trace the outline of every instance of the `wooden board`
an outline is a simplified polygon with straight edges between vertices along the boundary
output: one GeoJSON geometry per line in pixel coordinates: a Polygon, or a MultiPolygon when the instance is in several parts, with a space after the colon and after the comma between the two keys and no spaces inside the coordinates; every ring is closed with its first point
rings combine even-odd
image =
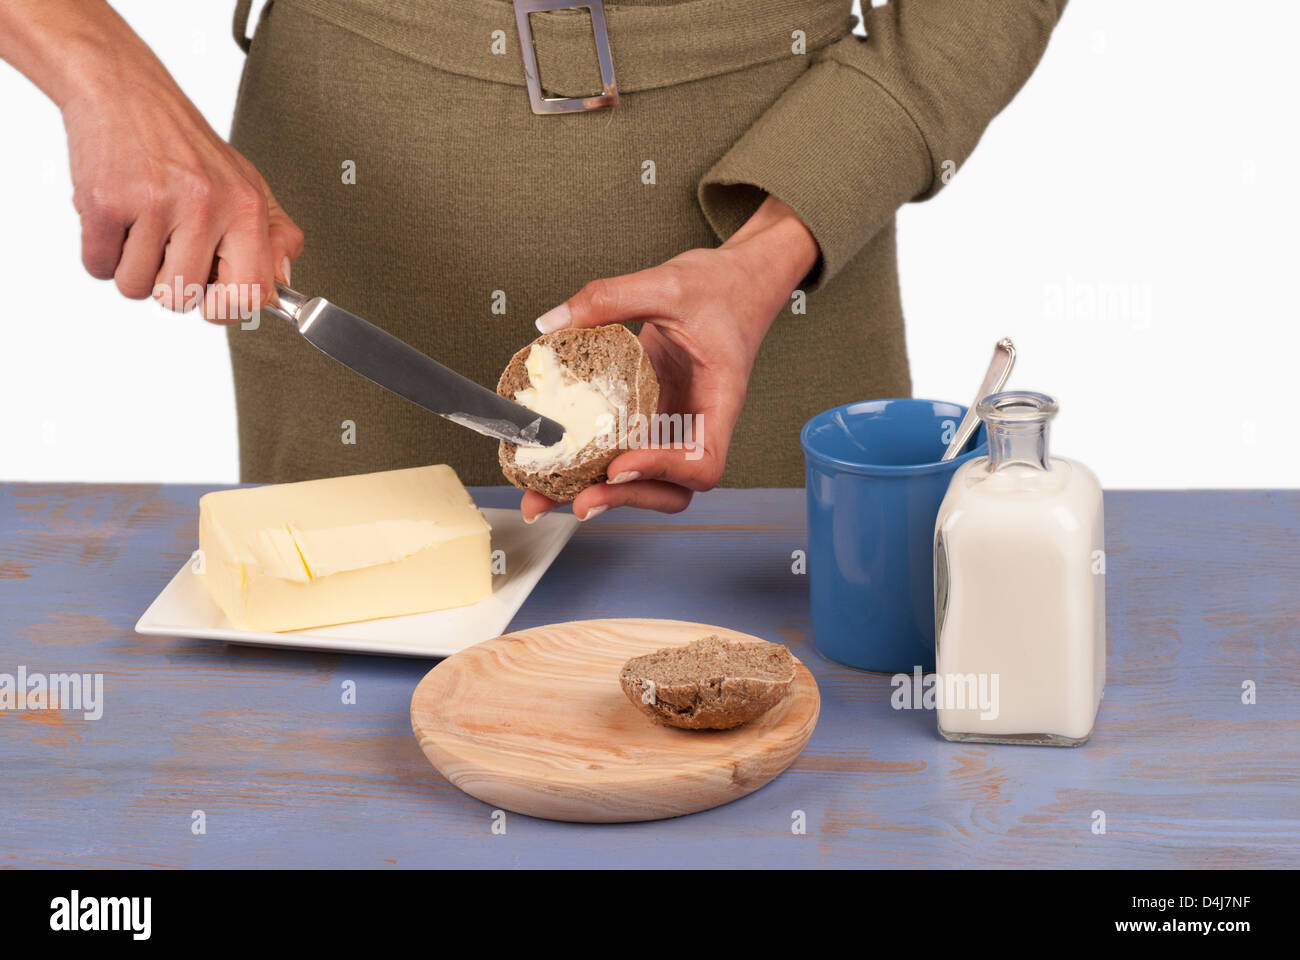
{"type": "Polygon", "coordinates": [[[816,682],[805,666],[796,660],[796,681],[785,698],[761,718],[728,731],[687,731],[656,724],[628,700],[617,679],[624,663],[633,657],[715,634],[729,640],[757,639],[725,628],[681,621],[649,619],[608,619],[555,624],[506,635],[475,646],[440,663],[419,683],[411,702],[412,727],[426,756],[451,783],[478,799],[501,809],[548,819],[592,823],[656,820],[710,809],[756,791],[784,771],[805,746],[816,725],[820,703],[816,682]]]}

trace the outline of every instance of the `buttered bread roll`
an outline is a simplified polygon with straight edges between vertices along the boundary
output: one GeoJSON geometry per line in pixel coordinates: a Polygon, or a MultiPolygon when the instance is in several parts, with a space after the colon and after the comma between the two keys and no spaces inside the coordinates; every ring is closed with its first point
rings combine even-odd
{"type": "Polygon", "coordinates": [[[562,330],[539,337],[513,357],[500,378],[497,393],[561,424],[566,433],[560,442],[545,448],[521,447],[502,441],[498,455],[504,476],[518,488],[534,490],[557,502],[570,502],[586,487],[606,481],[608,465],[629,446],[629,433],[636,436],[639,417],[643,434],[657,409],[659,385],[653,369],[637,337],[619,323],[590,329],[562,330]]]}

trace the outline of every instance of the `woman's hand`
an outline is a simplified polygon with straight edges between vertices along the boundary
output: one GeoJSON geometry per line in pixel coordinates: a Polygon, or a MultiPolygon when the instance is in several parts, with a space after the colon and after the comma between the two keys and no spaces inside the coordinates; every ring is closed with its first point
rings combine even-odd
{"type": "MultiPolygon", "coordinates": [[[[660,412],[692,416],[691,448],[644,447],[623,452],[608,467],[609,482],[584,489],[573,502],[573,513],[584,521],[611,507],[629,505],[672,513],[686,508],[694,492],[713,488],[722,477],[732,432],[744,402],[750,371],[764,336],[793,291],[814,266],[819,252],[814,238],[792,210],[774,197],[768,197],[749,221],[719,248],[690,250],[658,266],[629,275],[590,282],[570,300],[540,317],[536,325],[544,333],[567,327],[586,328],[619,321],[644,322],[640,338],[660,381],[660,412]]],[[[534,491],[527,491],[520,507],[529,520],[559,505],[534,491]]]]}
{"type": "Polygon", "coordinates": [[[274,299],[274,281],[289,279],[289,263],[303,251],[303,234],[279,206],[254,166],[214,132],[155,56],[106,3],[93,0],[9,0],[0,16],[0,54],[33,79],[60,107],[67,130],[75,205],[82,223],[82,263],[93,277],[114,280],[123,295],[139,300],[153,295],[168,308],[182,312],[200,304],[207,319],[228,322],[244,319],[260,302],[274,299]]]}

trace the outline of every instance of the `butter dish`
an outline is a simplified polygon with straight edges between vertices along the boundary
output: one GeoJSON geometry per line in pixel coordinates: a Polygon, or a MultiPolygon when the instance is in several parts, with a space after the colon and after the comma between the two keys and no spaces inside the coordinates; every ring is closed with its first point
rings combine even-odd
{"type": "Polygon", "coordinates": [[[491,550],[501,562],[494,569],[491,594],[475,604],[436,611],[278,633],[237,629],[213,600],[190,561],[182,567],[138,620],[135,631],[141,635],[212,639],[235,643],[330,651],[421,657],[444,657],[506,632],[510,621],[576,530],[578,521],[569,513],[547,513],[530,525],[524,522],[518,510],[485,508],[481,511],[491,528],[491,550]]]}

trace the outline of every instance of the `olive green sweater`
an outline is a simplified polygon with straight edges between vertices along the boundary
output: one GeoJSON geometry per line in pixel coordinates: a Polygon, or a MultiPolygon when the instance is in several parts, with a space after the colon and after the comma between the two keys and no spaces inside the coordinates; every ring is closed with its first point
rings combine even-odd
{"type": "MultiPolygon", "coordinates": [[[[901,205],[937,194],[1032,71],[1064,6],[1064,0],[897,0],[865,10],[867,37],[852,35],[848,0],[686,0],[606,5],[611,51],[623,101],[611,110],[539,117],[529,111],[512,5],[506,0],[272,0],[257,27],[242,82],[231,141],[257,166],[307,237],[307,250],[293,268],[293,286],[357,312],[479,383],[492,386],[512,354],[536,335],[531,321],[593,279],[641,270],[692,247],[715,245],[739,227],[769,192],[791,206],[812,230],[822,254],[803,309],[787,308],[760,349],[728,455],[725,486],[801,485],[800,425],[821,409],[854,400],[911,394],[895,254],[894,217],[901,205]],[[652,185],[642,175],[647,159],[657,166],[652,185]]],[[[467,483],[501,483],[493,443],[393,396],[322,356],[282,325],[265,321],[258,330],[230,329],[244,480],[282,481],[447,461],[467,483]]],[[[532,15],[540,72],[548,91],[569,97],[598,90],[589,21],[579,10],[532,15]]]]}
{"type": "Polygon", "coordinates": [[[819,242],[824,264],[818,284],[827,284],[907,202],[934,197],[968,158],[990,121],[1010,102],[1040,60],[1067,0],[895,0],[875,8],[863,0],[866,39],[850,34],[818,52],[812,65],[703,178],[698,195],[710,222],[723,238],[739,227],[746,215],[746,206],[730,200],[737,184],[751,184],[792,206],[819,242]]]}

